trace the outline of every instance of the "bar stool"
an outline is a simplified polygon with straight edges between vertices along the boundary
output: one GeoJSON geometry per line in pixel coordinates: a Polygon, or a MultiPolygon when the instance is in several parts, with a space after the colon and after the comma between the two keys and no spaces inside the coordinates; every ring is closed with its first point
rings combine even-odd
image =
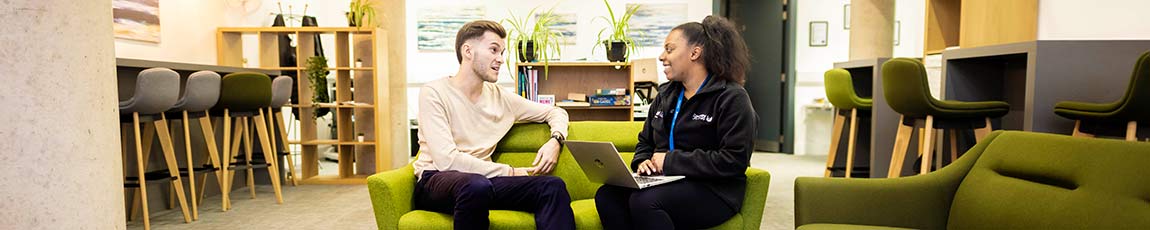
{"type": "Polygon", "coordinates": [[[860,113],[859,110],[863,110],[862,115],[869,115],[872,105],[872,99],[859,97],[855,92],[850,73],[844,69],[837,68],[826,71],[824,75],[824,82],[828,101],[835,107],[835,117],[830,149],[828,154],[827,167],[824,174],[825,177],[831,177],[835,162],[840,140],[844,126],[844,121],[849,113],[850,121],[850,126],[848,135],[847,156],[844,176],[848,178],[852,177],[855,154],[858,117],[860,113]]]}
{"type": "MultiPolygon", "coordinates": [[[[211,71],[198,71],[190,75],[186,81],[183,92],[178,102],[167,111],[167,116],[182,120],[187,167],[181,169],[181,175],[189,178],[191,194],[192,214],[193,220],[198,220],[198,206],[202,200],[203,192],[195,193],[197,189],[195,182],[197,173],[214,173],[223,196],[228,195],[223,189],[224,174],[220,171],[219,158],[213,128],[207,110],[213,107],[219,99],[221,75],[211,71]],[[208,164],[195,168],[191,141],[190,124],[193,119],[198,121],[200,125],[200,133],[205,143],[207,151],[208,164]]],[[[203,188],[207,178],[203,176],[199,188],[203,188]]],[[[222,204],[222,208],[226,210],[227,206],[222,204]]]]}
{"type": "MultiPolygon", "coordinates": [[[[247,72],[227,74],[222,80],[220,97],[218,102],[213,109],[220,112],[223,118],[224,128],[224,144],[231,143],[230,148],[224,148],[224,168],[230,168],[225,183],[226,191],[230,192],[235,170],[239,170],[241,167],[232,168],[231,163],[237,155],[241,141],[245,146],[244,160],[236,163],[245,165],[248,173],[248,184],[252,197],[255,198],[255,192],[251,159],[253,142],[251,138],[251,126],[255,126],[264,157],[268,159],[274,159],[272,149],[269,144],[269,135],[264,116],[264,108],[267,108],[271,100],[271,80],[266,74],[247,72]],[[236,129],[232,131],[232,117],[236,117],[236,129]]],[[[277,203],[283,203],[278,171],[275,166],[275,161],[269,161],[268,173],[271,180],[277,203]]],[[[230,199],[224,199],[226,203],[230,206],[230,199]]]]}
{"type": "MultiPolygon", "coordinates": [[[[136,177],[125,177],[125,188],[136,188],[138,201],[143,210],[143,220],[145,229],[150,229],[147,200],[147,181],[168,179],[175,190],[185,222],[190,223],[191,219],[184,194],[178,166],[174,152],[166,118],[163,112],[176,103],[179,96],[179,74],[172,70],[164,68],[152,68],[139,72],[134,95],[129,100],[119,102],[122,123],[131,123],[134,139],[136,158],[136,177]],[[158,135],[168,172],[165,176],[162,171],[146,172],[150,147],[146,149],[142,147],[141,126],[142,122],[152,122],[144,124],[148,136],[158,135]]],[[[124,149],[127,150],[127,130],[122,132],[124,136],[124,149]]],[[[152,139],[147,137],[146,141],[150,144],[152,139]]]]}
{"type": "Polygon", "coordinates": [[[936,99],[930,94],[925,69],[920,61],[908,58],[893,58],[882,65],[882,73],[885,98],[892,109],[901,115],[888,176],[892,178],[900,176],[906,153],[916,121],[925,121],[920,133],[921,142],[918,154],[922,157],[920,174],[928,173],[931,169],[934,129],[951,130],[951,158],[957,158],[956,137],[956,129],[974,129],[976,140],[980,140],[992,131],[991,118],[998,118],[1008,114],[1010,105],[1006,102],[992,101],[968,102],[936,99]]]}
{"type": "Polygon", "coordinates": [[[279,157],[286,157],[287,166],[289,171],[285,179],[293,186],[298,186],[298,179],[295,174],[296,172],[294,161],[290,154],[287,135],[287,131],[284,124],[284,119],[280,108],[288,103],[291,95],[292,86],[294,82],[290,76],[279,76],[274,79],[272,83],[272,97],[270,106],[267,109],[269,127],[274,127],[270,130],[273,136],[270,139],[271,144],[277,156],[276,160],[278,161],[279,157]]]}
{"type": "Polygon", "coordinates": [[[1116,101],[1105,103],[1092,103],[1068,101],[1063,101],[1056,104],[1054,112],[1058,115],[1076,121],[1072,136],[1093,137],[1097,132],[1086,128],[1092,126],[1100,126],[1105,127],[1126,125],[1125,141],[1136,141],[1138,123],[1150,124],[1150,52],[1146,52],[1138,60],[1132,73],[1130,82],[1124,96],[1116,101]]]}

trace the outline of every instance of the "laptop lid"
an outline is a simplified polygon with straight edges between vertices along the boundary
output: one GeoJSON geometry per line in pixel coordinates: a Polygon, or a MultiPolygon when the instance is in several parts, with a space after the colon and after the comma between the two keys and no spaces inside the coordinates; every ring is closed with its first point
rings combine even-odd
{"type": "Polygon", "coordinates": [[[567,140],[564,143],[578,163],[589,180],[593,182],[637,189],[640,187],[633,177],[631,171],[618,152],[613,143],[609,142],[583,141],[567,140]]]}

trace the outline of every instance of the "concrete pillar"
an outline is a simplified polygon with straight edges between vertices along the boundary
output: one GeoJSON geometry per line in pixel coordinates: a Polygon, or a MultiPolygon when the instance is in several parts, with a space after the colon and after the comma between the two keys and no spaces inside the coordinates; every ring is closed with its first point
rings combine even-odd
{"type": "Polygon", "coordinates": [[[893,54],[893,27],[895,16],[895,0],[851,0],[850,19],[850,39],[849,60],[856,60],[883,57],[891,57],[893,54]]]}
{"type": "Polygon", "coordinates": [[[0,125],[0,229],[125,229],[121,152],[119,147],[118,112],[111,2],[107,0],[85,1],[63,0],[0,0],[0,18],[5,30],[0,37],[0,125]]]}

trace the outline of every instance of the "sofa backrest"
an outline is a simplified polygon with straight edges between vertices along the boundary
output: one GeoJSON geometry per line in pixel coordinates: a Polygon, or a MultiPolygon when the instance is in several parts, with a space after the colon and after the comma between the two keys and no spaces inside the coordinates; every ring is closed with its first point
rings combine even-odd
{"type": "Polygon", "coordinates": [[[955,194],[947,225],[948,229],[1150,229],[1150,166],[1150,143],[1081,138],[1049,134],[1018,132],[1005,132],[988,145],[973,167],[961,182],[955,194]]]}
{"type": "MultiPolygon", "coordinates": [[[[515,125],[498,144],[492,157],[493,161],[511,165],[515,167],[529,167],[533,161],[539,148],[551,137],[548,124],[524,123],[515,125]]],[[[636,145],[638,133],[642,128],[642,122],[570,122],[567,140],[609,141],[614,143],[623,156],[624,160],[629,163],[636,145]]],[[[567,189],[573,200],[589,199],[594,197],[595,192],[601,184],[593,183],[588,180],[568,150],[563,147],[556,169],[550,174],[562,178],[567,185],[567,189]]]]}

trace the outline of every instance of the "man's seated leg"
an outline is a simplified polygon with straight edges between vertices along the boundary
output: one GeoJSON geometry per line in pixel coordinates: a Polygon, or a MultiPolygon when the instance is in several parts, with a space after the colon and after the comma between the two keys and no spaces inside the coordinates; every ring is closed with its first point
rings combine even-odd
{"type": "Polygon", "coordinates": [[[573,212],[571,208],[571,201],[564,182],[560,178],[552,176],[520,176],[516,177],[496,177],[490,179],[494,192],[494,198],[491,205],[495,209],[531,212],[535,214],[536,229],[556,230],[561,229],[575,229],[573,212]]]}
{"type": "Polygon", "coordinates": [[[491,207],[493,195],[492,181],[480,174],[466,173],[451,171],[438,172],[434,171],[425,171],[415,190],[415,208],[419,209],[453,214],[454,220],[454,229],[487,229],[489,225],[489,211],[491,207]]]}

